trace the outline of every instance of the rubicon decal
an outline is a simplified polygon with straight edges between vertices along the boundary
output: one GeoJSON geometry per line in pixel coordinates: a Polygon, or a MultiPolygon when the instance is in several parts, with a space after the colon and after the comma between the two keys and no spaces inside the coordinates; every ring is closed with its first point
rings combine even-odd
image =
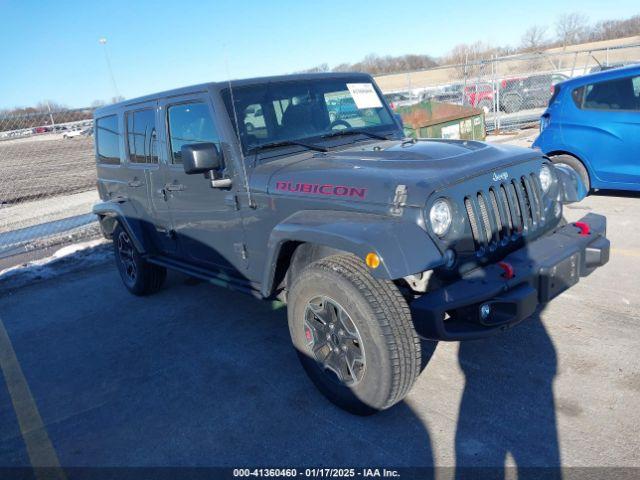
{"type": "Polygon", "coordinates": [[[367,189],[365,188],[342,185],[326,184],[306,183],[287,181],[280,181],[276,182],[276,191],[294,192],[309,194],[343,197],[359,198],[364,199],[366,196],[367,189]]]}

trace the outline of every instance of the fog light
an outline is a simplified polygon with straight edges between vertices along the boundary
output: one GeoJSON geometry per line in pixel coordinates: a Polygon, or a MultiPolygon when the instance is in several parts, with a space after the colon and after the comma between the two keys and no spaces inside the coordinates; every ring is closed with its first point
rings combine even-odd
{"type": "Polygon", "coordinates": [[[444,259],[445,265],[448,269],[454,266],[456,258],[455,253],[452,249],[447,249],[444,254],[444,259]]]}
{"type": "Polygon", "coordinates": [[[482,320],[486,320],[489,316],[491,312],[491,308],[489,304],[483,304],[480,308],[480,315],[482,320]]]}

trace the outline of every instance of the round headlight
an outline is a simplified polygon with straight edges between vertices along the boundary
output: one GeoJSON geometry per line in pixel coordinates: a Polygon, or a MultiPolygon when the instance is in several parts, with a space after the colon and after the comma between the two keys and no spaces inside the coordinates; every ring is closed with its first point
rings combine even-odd
{"type": "Polygon", "coordinates": [[[543,165],[540,170],[539,174],[539,178],[543,193],[547,193],[553,181],[553,175],[551,169],[548,165],[543,165]]]}
{"type": "Polygon", "coordinates": [[[448,202],[444,199],[439,199],[432,205],[429,216],[431,227],[435,234],[442,237],[448,230],[452,222],[452,216],[451,209],[448,202]]]}

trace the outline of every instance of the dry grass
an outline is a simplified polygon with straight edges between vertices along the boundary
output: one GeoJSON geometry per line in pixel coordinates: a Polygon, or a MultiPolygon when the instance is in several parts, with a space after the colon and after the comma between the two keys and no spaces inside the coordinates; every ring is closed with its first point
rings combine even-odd
{"type": "MultiPolygon", "coordinates": [[[[481,72],[474,71],[470,78],[471,82],[478,77],[488,80],[494,75],[498,78],[528,73],[546,71],[566,71],[573,70],[577,74],[587,73],[591,66],[597,65],[596,60],[601,63],[612,63],[640,61],[640,47],[626,48],[622,49],[589,53],[574,53],[583,50],[619,47],[623,45],[629,45],[640,44],[640,35],[621,39],[587,43],[570,46],[565,49],[561,47],[550,49],[546,51],[549,55],[535,60],[512,60],[497,63],[497,72],[491,72],[491,66],[487,64],[483,67],[481,72]]],[[[463,74],[459,68],[448,67],[421,71],[377,76],[376,81],[384,92],[401,91],[424,87],[448,84],[463,80],[463,74]]]]}
{"type": "Polygon", "coordinates": [[[88,190],[95,188],[96,172],[93,149],[93,138],[80,137],[66,140],[52,134],[51,139],[39,138],[0,142],[0,204],[11,204],[23,201],[88,190]]]}

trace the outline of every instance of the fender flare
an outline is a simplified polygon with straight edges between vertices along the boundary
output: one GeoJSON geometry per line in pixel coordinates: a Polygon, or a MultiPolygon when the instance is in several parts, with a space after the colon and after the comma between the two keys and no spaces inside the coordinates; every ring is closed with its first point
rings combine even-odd
{"type": "Polygon", "coordinates": [[[593,163],[590,158],[590,157],[579,145],[573,144],[567,144],[556,141],[554,141],[548,145],[546,145],[543,151],[544,155],[550,158],[554,156],[563,155],[570,155],[583,164],[592,182],[595,180],[600,181],[600,179],[593,167],[593,163]]]}
{"type": "Polygon", "coordinates": [[[377,278],[393,280],[416,273],[430,270],[443,264],[442,254],[425,231],[416,224],[399,218],[366,213],[317,210],[306,210],[295,213],[274,227],[269,237],[261,287],[261,292],[264,297],[269,297],[275,289],[274,280],[282,246],[289,242],[306,243],[324,246],[351,253],[363,259],[370,252],[376,253],[381,259],[380,267],[371,270],[372,275],[377,278]]]}
{"type": "Polygon", "coordinates": [[[144,255],[147,251],[145,248],[143,227],[140,220],[126,216],[119,202],[111,201],[106,201],[95,204],[92,209],[93,213],[97,215],[103,235],[107,238],[111,238],[117,224],[121,224],[130,236],[133,243],[138,252],[144,255]]]}

